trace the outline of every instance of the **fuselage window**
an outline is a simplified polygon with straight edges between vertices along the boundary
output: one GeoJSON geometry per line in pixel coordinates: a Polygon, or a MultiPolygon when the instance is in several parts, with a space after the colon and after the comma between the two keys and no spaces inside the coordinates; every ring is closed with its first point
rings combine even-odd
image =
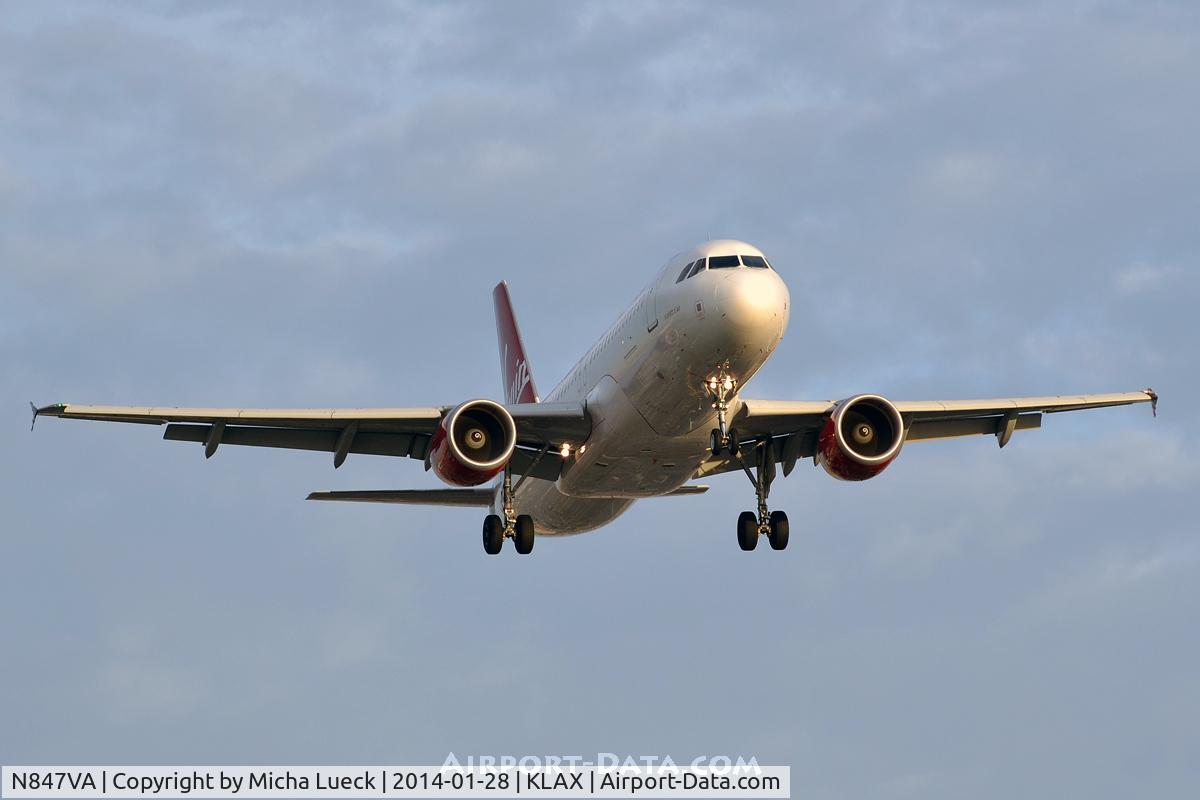
{"type": "Polygon", "coordinates": [[[677,279],[676,283],[683,281],[687,277],[689,272],[693,266],[694,262],[689,262],[681,271],[677,279]]]}
{"type": "Polygon", "coordinates": [[[690,278],[697,274],[697,273],[705,268],[705,260],[706,259],[702,258],[697,260],[689,273],[687,277],[690,278]]]}
{"type": "Polygon", "coordinates": [[[755,268],[768,268],[768,264],[764,258],[760,256],[746,255],[742,255],[741,260],[745,266],[755,268]]]}
{"type": "Polygon", "coordinates": [[[735,255],[729,256],[718,256],[709,258],[709,267],[713,269],[735,268],[740,266],[739,258],[735,255]]]}

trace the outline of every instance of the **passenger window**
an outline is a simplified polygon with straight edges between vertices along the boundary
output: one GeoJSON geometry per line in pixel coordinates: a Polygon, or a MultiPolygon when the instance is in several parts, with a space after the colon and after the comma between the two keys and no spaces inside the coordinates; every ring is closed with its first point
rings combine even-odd
{"type": "Polygon", "coordinates": [[[709,264],[710,268],[714,269],[737,268],[740,264],[738,256],[733,255],[731,256],[718,256],[709,258],[709,264]]]}
{"type": "Polygon", "coordinates": [[[768,268],[768,264],[764,258],[760,256],[744,255],[740,257],[745,266],[755,268],[768,268]]]}
{"type": "Polygon", "coordinates": [[[696,275],[697,273],[705,268],[705,259],[701,258],[696,261],[692,269],[688,274],[687,277],[690,278],[696,275]]]}
{"type": "Polygon", "coordinates": [[[689,272],[693,266],[694,262],[689,262],[681,271],[677,279],[676,283],[683,281],[687,277],[689,272]]]}

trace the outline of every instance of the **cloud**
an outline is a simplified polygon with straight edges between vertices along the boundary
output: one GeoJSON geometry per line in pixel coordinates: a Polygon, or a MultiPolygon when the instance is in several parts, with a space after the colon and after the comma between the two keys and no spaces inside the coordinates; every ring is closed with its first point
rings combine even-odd
{"type": "Polygon", "coordinates": [[[1182,270],[1174,265],[1156,265],[1145,263],[1136,263],[1116,273],[1113,279],[1114,288],[1121,294],[1135,294],[1153,291],[1177,278],[1182,274],[1182,270]]]}

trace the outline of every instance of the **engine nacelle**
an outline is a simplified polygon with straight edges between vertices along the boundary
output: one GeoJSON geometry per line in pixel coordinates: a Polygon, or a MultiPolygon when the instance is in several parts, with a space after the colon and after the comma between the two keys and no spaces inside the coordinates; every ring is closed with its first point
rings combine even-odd
{"type": "Polygon", "coordinates": [[[475,486],[490,480],[502,471],[512,456],[516,446],[516,427],[513,419],[504,407],[492,401],[480,399],[466,402],[449,411],[442,419],[431,440],[429,460],[431,467],[444,483],[456,486],[475,486]]]}
{"type": "Polygon", "coordinates": [[[858,481],[872,478],[884,470],[898,455],[904,440],[904,425],[900,414],[893,404],[881,396],[864,394],[852,397],[837,404],[833,413],[826,421],[819,435],[817,445],[817,462],[833,477],[843,480],[858,481]]]}

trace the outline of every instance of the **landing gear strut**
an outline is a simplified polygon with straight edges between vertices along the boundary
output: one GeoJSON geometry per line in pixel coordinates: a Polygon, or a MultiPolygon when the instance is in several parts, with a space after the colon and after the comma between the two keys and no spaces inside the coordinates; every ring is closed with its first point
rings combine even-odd
{"type": "Polygon", "coordinates": [[[738,380],[730,370],[730,363],[726,361],[704,381],[704,388],[712,398],[711,407],[717,411],[717,427],[710,432],[709,448],[714,458],[726,453],[740,465],[755,488],[757,500],[757,512],[747,511],[738,515],[737,536],[741,549],[747,551],[755,549],[759,535],[766,535],[773,549],[782,551],[787,545],[790,531],[787,515],[782,511],[769,511],[766,501],[775,475],[775,462],[771,438],[759,439],[752,444],[756,470],[752,471],[743,456],[738,431],[728,426],[729,406],[738,389],[738,380]]]}
{"type": "Polygon", "coordinates": [[[500,553],[505,538],[513,538],[515,550],[522,555],[531,553],[534,545],[535,537],[535,527],[532,517],[526,514],[516,515],[513,498],[514,494],[510,467],[506,466],[504,470],[501,492],[502,515],[490,514],[485,517],[483,528],[483,543],[486,554],[493,555],[500,553]]]}
{"type": "Polygon", "coordinates": [[[731,456],[738,456],[739,444],[736,430],[728,428],[727,423],[729,403],[736,393],[739,381],[729,372],[729,364],[727,360],[718,370],[705,381],[704,386],[713,399],[711,407],[717,411],[718,427],[710,432],[710,451],[714,457],[720,456],[723,451],[728,451],[731,456]]]}
{"type": "Polygon", "coordinates": [[[788,543],[790,530],[787,515],[781,510],[769,511],[767,501],[771,484],[775,476],[775,464],[771,441],[768,437],[754,443],[755,470],[751,470],[742,456],[732,453],[756,489],[757,512],[745,511],[740,514],[737,525],[737,534],[739,545],[744,552],[755,549],[759,535],[766,535],[773,550],[784,550],[788,543]]]}

